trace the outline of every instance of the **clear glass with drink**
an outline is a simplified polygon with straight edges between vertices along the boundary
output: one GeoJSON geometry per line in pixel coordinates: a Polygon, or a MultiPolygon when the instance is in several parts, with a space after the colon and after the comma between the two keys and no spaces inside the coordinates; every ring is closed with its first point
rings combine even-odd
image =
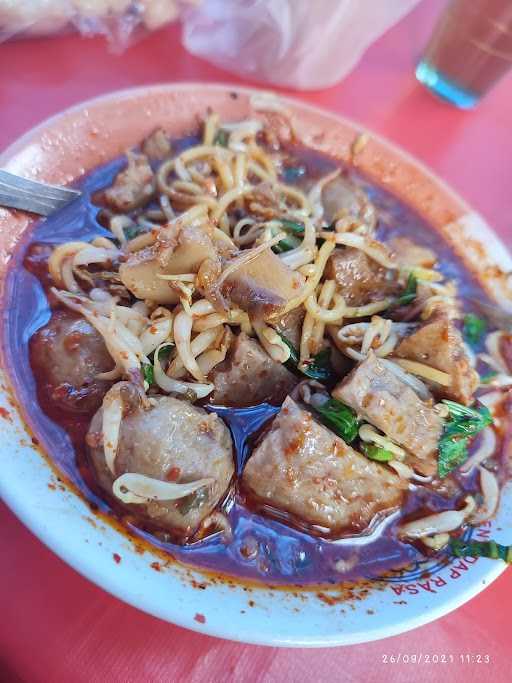
{"type": "Polygon", "coordinates": [[[461,108],[472,108],[512,66],[512,0],[451,0],[440,18],[424,54],[416,70],[417,79],[439,97],[461,108]]]}

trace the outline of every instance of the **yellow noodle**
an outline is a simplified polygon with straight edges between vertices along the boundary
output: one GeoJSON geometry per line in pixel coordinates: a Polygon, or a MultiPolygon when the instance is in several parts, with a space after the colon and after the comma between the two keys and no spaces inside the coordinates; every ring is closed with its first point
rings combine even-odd
{"type": "Polygon", "coordinates": [[[247,174],[247,157],[243,154],[237,153],[235,158],[234,167],[234,172],[235,182],[238,187],[243,187],[245,183],[247,174]]]}
{"type": "Polygon", "coordinates": [[[310,343],[315,322],[315,320],[311,314],[306,313],[303,323],[302,328],[300,345],[299,362],[301,366],[306,360],[310,358],[311,352],[310,343]]]}
{"type": "Polygon", "coordinates": [[[219,123],[219,117],[217,113],[211,113],[207,118],[204,125],[203,138],[203,144],[207,146],[213,145],[214,140],[216,135],[219,123]]]}
{"type": "Polygon", "coordinates": [[[401,366],[406,371],[437,383],[443,386],[451,386],[451,378],[449,374],[445,372],[443,372],[419,362],[397,358],[393,358],[393,362],[401,366]]]}
{"type": "Polygon", "coordinates": [[[250,159],[254,160],[259,163],[259,165],[264,167],[267,172],[273,179],[277,179],[277,171],[274,164],[272,160],[269,156],[261,147],[254,143],[254,144],[249,145],[247,152],[250,159]]]}
{"type": "Polygon", "coordinates": [[[254,320],[253,325],[254,329],[262,345],[273,360],[284,364],[290,357],[290,349],[280,336],[276,331],[259,320],[254,320]]]}
{"type": "Polygon", "coordinates": [[[173,274],[165,274],[157,273],[156,277],[163,280],[174,281],[179,281],[184,282],[195,283],[197,275],[195,273],[173,274]]]}
{"type": "Polygon", "coordinates": [[[370,316],[388,309],[394,300],[391,298],[387,298],[380,301],[357,307],[346,307],[344,314],[344,318],[358,318],[370,316]]]}
{"type": "Polygon", "coordinates": [[[217,156],[214,160],[215,166],[225,190],[226,191],[233,189],[235,187],[235,183],[232,171],[228,163],[223,159],[217,156]]]}
{"type": "Polygon", "coordinates": [[[312,294],[306,299],[305,304],[306,309],[311,316],[316,320],[322,321],[324,323],[339,323],[344,317],[346,309],[346,305],[342,296],[338,294],[334,294],[333,300],[335,305],[332,309],[325,308],[319,305],[314,294],[312,294]]]}
{"type": "Polygon", "coordinates": [[[353,247],[362,251],[385,268],[394,269],[398,269],[399,265],[392,257],[390,253],[384,244],[370,238],[360,235],[352,233],[333,233],[326,231],[321,231],[320,236],[326,239],[330,236],[335,239],[336,243],[346,246],[353,247]]]}
{"type": "Polygon", "coordinates": [[[137,236],[126,243],[125,248],[127,252],[132,253],[139,251],[149,246],[152,246],[156,241],[156,235],[152,232],[148,232],[137,236]]]}
{"type": "Polygon", "coordinates": [[[180,192],[188,193],[192,195],[202,195],[204,189],[196,183],[188,181],[178,180],[172,184],[173,190],[180,192]]]}
{"type": "Polygon", "coordinates": [[[253,161],[249,160],[247,164],[247,171],[248,175],[252,174],[262,181],[266,182],[270,182],[274,180],[274,177],[259,165],[253,161]]]}
{"type": "Polygon", "coordinates": [[[301,293],[296,297],[290,300],[280,315],[282,315],[296,308],[305,302],[305,301],[315,290],[323,274],[324,269],[328,259],[335,247],[335,243],[332,239],[332,233],[326,240],[320,248],[314,265],[315,269],[314,273],[309,277],[302,289],[301,293]]]}
{"type": "Polygon", "coordinates": [[[241,188],[237,187],[230,190],[220,197],[216,206],[213,212],[213,216],[217,221],[226,210],[229,205],[237,199],[243,196],[249,192],[251,188],[241,188]]]}
{"type": "MultiPolygon", "coordinates": [[[[318,299],[319,306],[325,309],[328,308],[335,293],[336,288],[336,284],[334,280],[326,280],[322,285],[318,299]]],[[[325,322],[317,319],[315,319],[314,327],[312,332],[310,346],[313,347],[316,353],[320,350],[325,331],[325,322]]]]}
{"type": "MultiPolygon", "coordinates": [[[[73,258],[77,252],[90,246],[87,242],[75,241],[67,242],[54,248],[48,262],[48,266],[50,274],[55,284],[62,287],[64,283],[62,277],[62,268],[65,261],[73,258]]],[[[76,289],[70,291],[80,291],[80,288],[75,283],[76,289]]]]}

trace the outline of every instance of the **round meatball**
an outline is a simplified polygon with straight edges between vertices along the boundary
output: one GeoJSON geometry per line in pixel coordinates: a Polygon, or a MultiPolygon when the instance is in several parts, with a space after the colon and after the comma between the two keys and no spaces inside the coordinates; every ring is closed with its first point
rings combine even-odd
{"type": "Polygon", "coordinates": [[[114,369],[114,362],[108,352],[102,337],[85,319],[70,312],[61,310],[54,312],[48,324],[37,332],[31,340],[31,363],[45,397],[52,407],[75,413],[91,413],[98,408],[106,391],[111,386],[111,382],[97,379],[96,374],[114,369]]]}
{"type": "Polygon", "coordinates": [[[115,476],[107,466],[103,446],[102,425],[103,407],[96,413],[92,420],[86,440],[93,469],[100,487],[112,497],[112,483],[124,473],[137,473],[166,482],[186,483],[209,477],[213,480],[210,484],[179,500],[153,500],[146,503],[128,504],[120,503],[132,512],[148,520],[153,524],[176,535],[188,537],[194,533],[203,519],[213,510],[226,493],[234,472],[232,440],[228,429],[219,417],[187,402],[171,397],[160,396],[154,399],[155,403],[150,409],[137,408],[122,419],[120,434],[114,465],[115,476]]]}

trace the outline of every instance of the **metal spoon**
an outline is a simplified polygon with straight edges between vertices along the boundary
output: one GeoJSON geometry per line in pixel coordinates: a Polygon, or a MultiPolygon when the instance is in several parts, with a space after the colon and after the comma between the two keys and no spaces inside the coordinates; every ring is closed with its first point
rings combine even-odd
{"type": "Polygon", "coordinates": [[[81,196],[81,192],[77,190],[51,185],[23,178],[0,169],[0,206],[24,210],[41,215],[47,216],[81,196]]]}

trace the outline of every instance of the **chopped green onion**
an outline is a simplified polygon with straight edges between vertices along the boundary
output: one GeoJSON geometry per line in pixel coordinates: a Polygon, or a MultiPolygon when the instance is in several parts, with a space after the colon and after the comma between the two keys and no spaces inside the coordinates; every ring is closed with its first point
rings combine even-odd
{"type": "Polygon", "coordinates": [[[154,370],[153,365],[146,363],[142,365],[142,370],[145,382],[150,386],[155,383],[154,382],[154,370]]]}
{"type": "Polygon", "coordinates": [[[288,369],[296,373],[299,372],[311,379],[317,380],[321,382],[328,383],[332,381],[336,378],[331,362],[331,352],[329,348],[324,349],[306,361],[299,367],[299,354],[297,350],[289,340],[283,335],[278,333],[282,340],[290,350],[290,355],[285,364],[288,369]]]}
{"type": "Polygon", "coordinates": [[[481,375],[480,376],[480,382],[484,384],[488,384],[498,375],[498,371],[491,370],[481,375]]]}
{"type": "Polygon", "coordinates": [[[214,145],[218,145],[223,147],[227,147],[228,145],[228,141],[229,137],[227,131],[223,130],[224,129],[219,129],[219,130],[215,136],[213,142],[214,145]]]}
{"type": "Polygon", "coordinates": [[[468,456],[467,445],[467,439],[462,437],[458,439],[449,439],[443,436],[439,443],[438,473],[441,478],[445,477],[452,471],[461,465],[466,461],[468,456]]]}
{"type": "Polygon", "coordinates": [[[500,559],[512,565],[512,546],[501,545],[492,540],[488,541],[466,541],[454,538],[450,540],[450,549],[455,557],[483,557],[493,559],[500,559]]]}
{"type": "Polygon", "coordinates": [[[301,242],[300,240],[292,235],[289,235],[273,246],[272,249],[276,254],[287,252],[300,246],[301,242]]]}
{"type": "Polygon", "coordinates": [[[439,443],[438,473],[441,479],[466,461],[468,454],[467,448],[471,437],[475,435],[493,422],[492,417],[488,408],[482,405],[477,408],[470,408],[449,400],[442,401],[449,408],[450,420],[445,424],[443,434],[439,443]]]}
{"type": "MultiPolygon", "coordinates": [[[[277,254],[292,250],[300,246],[301,240],[295,235],[302,235],[304,232],[304,226],[300,223],[286,219],[280,219],[279,222],[284,230],[287,232],[287,236],[283,238],[280,242],[272,247],[272,250],[277,254]]],[[[273,237],[280,232],[280,227],[275,227],[272,231],[273,237]]]]}
{"type": "Polygon", "coordinates": [[[304,226],[302,223],[294,221],[287,219],[280,219],[280,222],[285,230],[294,233],[292,234],[300,235],[304,233],[304,226]]]}
{"type": "Polygon", "coordinates": [[[147,229],[139,225],[130,225],[123,229],[126,240],[131,240],[140,235],[147,232],[147,229]]]}
{"type": "Polygon", "coordinates": [[[290,350],[290,355],[288,359],[285,364],[288,368],[293,371],[297,371],[297,367],[299,360],[299,356],[298,352],[292,343],[283,335],[278,333],[282,340],[290,350]]]}
{"type": "Polygon", "coordinates": [[[472,313],[464,315],[463,331],[463,335],[466,341],[473,347],[478,346],[487,330],[487,323],[483,319],[472,313]]]}
{"type": "Polygon", "coordinates": [[[361,450],[369,459],[374,460],[380,462],[387,462],[391,461],[394,457],[393,453],[385,449],[374,444],[362,443],[361,446],[361,450]]]}
{"type": "Polygon", "coordinates": [[[325,348],[309,360],[305,361],[300,369],[303,374],[308,377],[323,382],[328,382],[334,378],[334,374],[331,362],[331,353],[329,348],[325,348]]]}
{"type": "Polygon", "coordinates": [[[329,428],[336,434],[349,444],[357,437],[359,428],[359,422],[355,412],[348,406],[335,399],[331,398],[322,405],[316,409],[323,424],[329,428]]]}
{"type": "Polygon", "coordinates": [[[492,417],[490,411],[486,406],[482,405],[477,408],[471,408],[449,400],[443,400],[442,403],[447,406],[452,420],[447,426],[447,432],[452,436],[459,434],[472,436],[476,434],[492,423],[492,417]]]}
{"type": "Polygon", "coordinates": [[[158,356],[160,361],[164,360],[168,358],[172,350],[174,345],[170,343],[162,347],[159,352],[158,356]]]}
{"type": "Polygon", "coordinates": [[[402,295],[396,299],[394,303],[394,307],[404,306],[409,304],[413,302],[417,295],[417,279],[415,275],[411,272],[409,274],[405,289],[402,295]]]}

